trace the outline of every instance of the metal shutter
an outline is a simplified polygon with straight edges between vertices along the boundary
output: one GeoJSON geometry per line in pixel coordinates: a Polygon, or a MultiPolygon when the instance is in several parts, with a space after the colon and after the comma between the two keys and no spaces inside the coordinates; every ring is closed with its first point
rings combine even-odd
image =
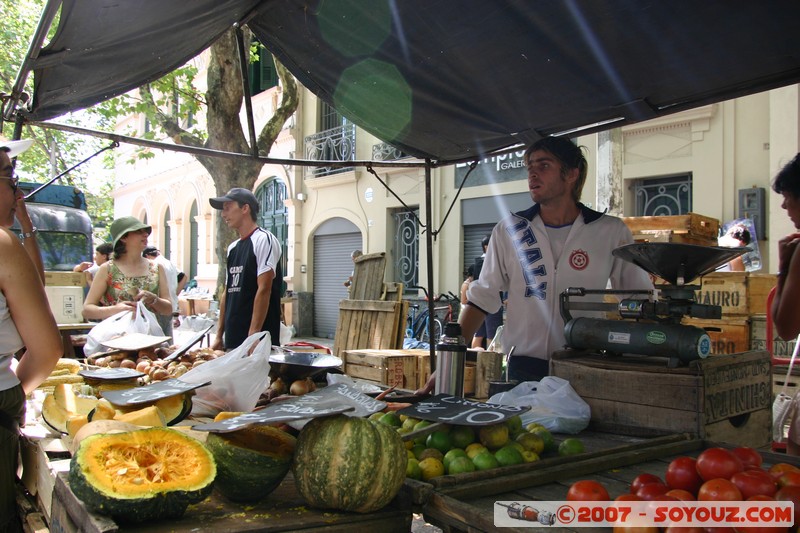
{"type": "Polygon", "coordinates": [[[362,237],[360,233],[314,235],[314,255],[313,286],[314,310],[313,335],[322,338],[333,338],[335,333],[338,319],[340,300],[347,298],[348,293],[347,289],[343,284],[352,273],[353,267],[351,256],[352,251],[362,247],[362,237]]]}
{"type": "MultiPolygon", "coordinates": [[[[481,242],[484,237],[491,234],[495,224],[476,224],[474,225],[468,225],[463,227],[464,236],[463,257],[464,263],[463,268],[464,272],[468,266],[473,264],[476,258],[481,256],[483,252],[481,242]]],[[[464,277],[462,273],[462,282],[464,277]]]]}

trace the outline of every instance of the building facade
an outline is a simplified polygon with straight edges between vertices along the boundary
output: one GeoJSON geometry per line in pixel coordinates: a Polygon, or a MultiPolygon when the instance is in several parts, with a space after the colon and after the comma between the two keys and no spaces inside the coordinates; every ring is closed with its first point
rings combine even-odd
{"type": "MultiPolygon", "coordinates": [[[[521,151],[480,161],[470,173],[468,164],[434,168],[431,172],[430,207],[427,203],[424,168],[343,168],[264,166],[254,188],[263,206],[260,222],[272,230],[284,245],[286,281],[296,300],[292,320],[301,335],[334,336],[339,300],[346,297],[344,282],[352,271],[351,251],[359,249],[366,253],[385,252],[387,257],[386,279],[403,283],[408,297],[415,298],[421,294],[411,286],[432,284],[436,293],[458,293],[465,269],[480,253],[480,240],[504,214],[531,206],[521,151]],[[434,278],[429,281],[426,266],[430,256],[434,278]],[[427,248],[428,231],[433,237],[430,252],[427,248]]],[[[625,216],[682,214],[692,212],[727,221],[745,216],[756,219],[763,272],[776,272],[776,241],[794,229],[769,186],[775,173],[800,150],[800,86],[792,86],[715,104],[606,132],[575,138],[588,151],[589,173],[582,201],[594,208],[625,216]]],[[[126,164],[135,149],[123,147],[120,151],[115,196],[115,216],[134,215],[154,226],[151,241],[200,285],[215,290],[218,265],[215,255],[215,213],[207,199],[217,194],[210,177],[191,155],[158,150],[153,158],[126,164]]],[[[353,124],[304,89],[294,119],[288,122],[269,156],[318,160],[404,160],[404,155],[353,124]]],[[[268,120],[279,100],[279,86],[273,86],[253,97],[257,131],[268,120]]],[[[130,117],[119,130],[142,129],[141,117],[130,117]]]]}

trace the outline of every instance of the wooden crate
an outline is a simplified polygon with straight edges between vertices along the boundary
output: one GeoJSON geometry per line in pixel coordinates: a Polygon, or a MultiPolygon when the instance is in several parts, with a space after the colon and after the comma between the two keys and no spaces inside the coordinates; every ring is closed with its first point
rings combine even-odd
{"type": "Polygon", "coordinates": [[[591,427],[598,430],[633,435],[653,435],[687,432],[712,441],[757,447],[766,445],[771,441],[772,367],[768,352],[756,351],[711,357],[693,362],[688,366],[670,369],[663,358],[640,356],[605,357],[572,350],[554,352],[551,362],[551,374],[568,380],[574,389],[591,407],[591,427]]]}
{"type": "Polygon", "coordinates": [[[377,384],[395,387],[408,390],[416,390],[418,382],[418,361],[421,355],[428,354],[428,350],[349,350],[344,352],[344,371],[349,377],[373,382],[377,384]]]}
{"type": "Polygon", "coordinates": [[[684,233],[680,233],[673,230],[642,230],[641,232],[633,234],[633,238],[635,242],[663,242],[689,244],[707,246],[716,246],[718,242],[716,238],[700,236],[700,237],[684,233]]]}
{"type": "Polygon", "coordinates": [[[731,354],[749,351],[751,349],[750,334],[750,326],[749,319],[743,317],[739,318],[728,318],[707,320],[703,319],[684,318],[681,323],[705,329],[711,340],[711,354],[716,355],[731,354]]]}
{"type": "Polygon", "coordinates": [[[661,216],[623,217],[623,221],[634,235],[654,231],[665,230],[695,238],[713,239],[715,243],[719,234],[720,223],[718,219],[693,213],[683,215],[661,216]]]}
{"type": "MultiPolygon", "coordinates": [[[[476,392],[476,362],[467,360],[465,363],[465,368],[463,386],[463,392],[464,396],[474,396],[476,392]]],[[[430,364],[430,356],[428,351],[424,351],[426,352],[418,357],[418,388],[423,386],[427,381],[431,375],[430,364]]]]}
{"type": "Polygon", "coordinates": [[[60,472],[65,472],[69,471],[70,453],[61,439],[48,437],[44,438],[32,438],[22,437],[20,441],[20,449],[23,469],[21,479],[23,484],[30,494],[36,498],[37,505],[47,521],[50,521],[55,480],[55,476],[60,472]]]}
{"type": "MultiPolygon", "coordinates": [[[[752,315],[750,318],[750,341],[752,350],[767,350],[771,352],[774,357],[781,358],[790,359],[796,343],[796,339],[785,340],[778,336],[773,323],[772,342],[771,351],[767,344],[766,326],[767,318],[765,313],[760,315],[752,315]]],[[[800,366],[800,361],[797,365],[800,366]]]]}
{"type": "Polygon", "coordinates": [[[737,272],[715,272],[706,275],[692,283],[701,285],[700,290],[696,292],[695,296],[697,303],[721,306],[723,317],[744,316],[766,313],[766,300],[769,292],[776,283],[776,275],[768,274],[737,272]]]}
{"type": "Polygon", "coordinates": [[[350,300],[341,300],[337,325],[334,341],[333,355],[344,359],[343,353],[348,350],[367,349],[402,349],[408,306],[408,301],[350,300]]]}
{"type": "Polygon", "coordinates": [[[777,283],[777,275],[765,273],[749,272],[748,275],[747,295],[748,301],[748,311],[750,315],[763,314],[767,313],[766,304],[768,294],[777,283]]]}

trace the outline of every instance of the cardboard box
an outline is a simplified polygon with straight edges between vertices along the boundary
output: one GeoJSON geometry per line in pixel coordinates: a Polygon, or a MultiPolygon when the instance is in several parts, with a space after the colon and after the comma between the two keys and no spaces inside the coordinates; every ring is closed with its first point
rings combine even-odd
{"type": "Polygon", "coordinates": [[[60,286],[83,287],[86,282],[86,278],[84,272],[45,271],[45,286],[60,286]]]}
{"type": "Polygon", "coordinates": [[[409,390],[417,390],[418,376],[417,372],[419,355],[428,353],[428,350],[366,350],[348,350],[344,352],[343,365],[344,372],[350,377],[373,382],[377,384],[409,390]]]}
{"type": "Polygon", "coordinates": [[[681,323],[705,329],[711,340],[711,354],[716,355],[731,354],[745,352],[751,349],[750,334],[750,320],[744,317],[737,318],[725,318],[716,320],[712,319],[708,320],[702,319],[684,318],[681,323]]]}
{"type": "Polygon", "coordinates": [[[605,357],[572,350],[554,352],[551,362],[551,374],[568,380],[574,389],[591,407],[590,428],[623,435],[652,436],[687,432],[714,442],[743,446],[761,447],[771,442],[772,406],[772,367],[768,351],[758,351],[716,356],[694,361],[690,365],[672,369],[668,368],[664,358],[640,356],[605,357]]]}
{"type": "Polygon", "coordinates": [[[83,288],[79,286],[44,286],[50,307],[55,319],[58,324],[74,324],[84,322],[82,311],[84,299],[84,295],[83,288]]]}

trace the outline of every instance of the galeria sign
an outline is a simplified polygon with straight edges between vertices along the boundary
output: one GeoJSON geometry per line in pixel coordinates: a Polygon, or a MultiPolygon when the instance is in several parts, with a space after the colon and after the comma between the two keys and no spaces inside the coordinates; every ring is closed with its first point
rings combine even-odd
{"type": "Polygon", "coordinates": [[[461,397],[439,394],[426,401],[419,402],[398,412],[398,414],[430,421],[461,425],[472,425],[479,426],[495,424],[501,422],[530,410],[529,406],[524,407],[495,404],[469,400],[461,397]]]}

